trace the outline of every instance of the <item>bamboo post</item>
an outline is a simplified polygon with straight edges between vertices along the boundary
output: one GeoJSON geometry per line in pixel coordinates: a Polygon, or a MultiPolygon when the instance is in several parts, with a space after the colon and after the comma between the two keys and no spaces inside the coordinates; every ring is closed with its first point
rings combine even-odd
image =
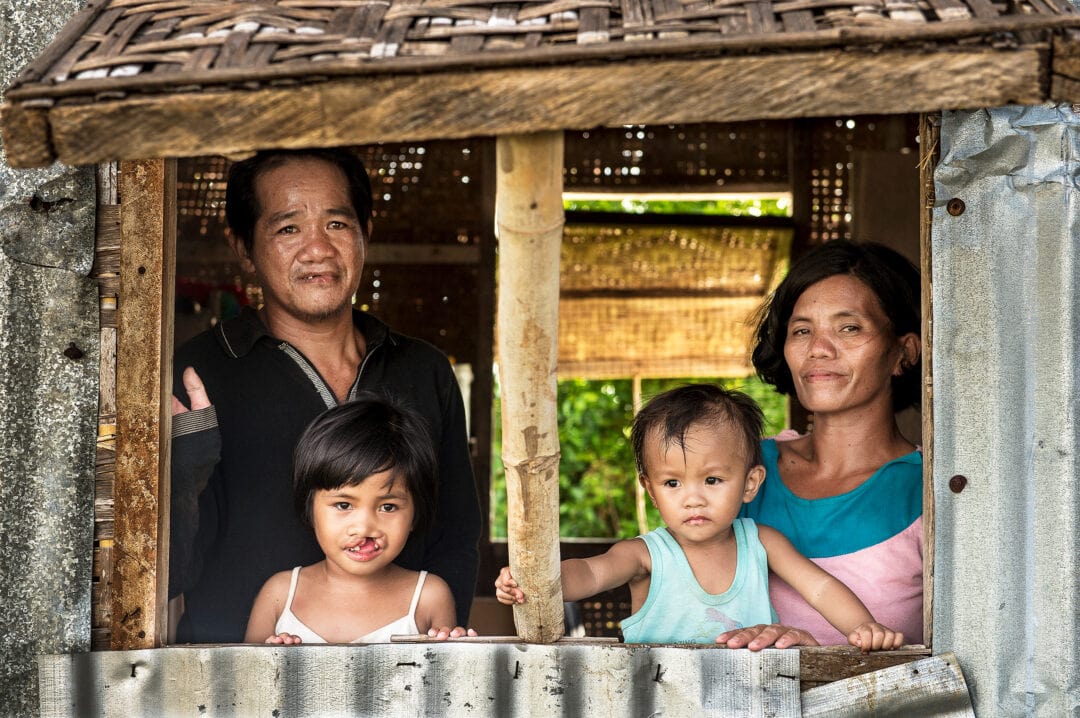
{"type": "Polygon", "coordinates": [[[512,573],[527,597],[526,604],[513,606],[518,637],[528,642],[552,643],[565,633],[559,561],[559,450],[557,419],[557,346],[560,250],[564,220],[562,203],[563,137],[561,131],[498,138],[496,148],[496,223],[499,242],[497,324],[499,368],[502,399],[502,456],[507,480],[509,561],[512,573]]]}

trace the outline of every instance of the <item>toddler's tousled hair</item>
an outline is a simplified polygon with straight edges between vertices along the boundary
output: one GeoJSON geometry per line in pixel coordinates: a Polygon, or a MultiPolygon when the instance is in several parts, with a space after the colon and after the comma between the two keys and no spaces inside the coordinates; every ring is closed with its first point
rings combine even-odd
{"type": "Polygon", "coordinates": [[[690,384],[666,391],[652,398],[635,417],[631,431],[631,438],[639,477],[647,476],[644,458],[646,443],[654,432],[665,445],[675,445],[685,449],[685,435],[692,426],[700,424],[716,426],[727,423],[736,428],[742,436],[749,467],[763,463],[760,442],[764,424],[763,414],[756,402],[744,393],[709,384],[690,384]]]}

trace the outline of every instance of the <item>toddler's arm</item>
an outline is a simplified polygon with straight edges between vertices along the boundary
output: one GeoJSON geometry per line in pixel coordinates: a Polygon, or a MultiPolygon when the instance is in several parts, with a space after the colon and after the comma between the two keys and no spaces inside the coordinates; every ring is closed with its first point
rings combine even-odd
{"type": "MultiPolygon", "coordinates": [[[[625,584],[633,580],[648,577],[651,570],[651,561],[644,541],[637,539],[618,541],[604,554],[583,559],[568,559],[561,562],[560,568],[563,597],[565,601],[576,601],[625,584]]],[[[509,567],[503,567],[495,583],[496,597],[502,603],[508,605],[525,603],[525,594],[511,574],[509,567]]]]}
{"type": "Polygon", "coordinates": [[[510,571],[510,567],[507,566],[502,568],[495,582],[496,596],[497,600],[506,605],[520,604],[525,602],[524,592],[513,578],[510,571]]]}
{"type": "Polygon", "coordinates": [[[784,535],[770,527],[758,525],[759,537],[766,550],[770,569],[794,588],[804,599],[839,631],[847,636],[849,643],[860,648],[863,652],[900,648],[903,644],[903,635],[877,622],[856,595],[843,583],[798,552],[784,535]]]}

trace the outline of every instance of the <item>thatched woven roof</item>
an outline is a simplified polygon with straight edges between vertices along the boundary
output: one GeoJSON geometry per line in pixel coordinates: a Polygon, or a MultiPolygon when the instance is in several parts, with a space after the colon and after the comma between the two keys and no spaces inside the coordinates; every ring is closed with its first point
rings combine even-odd
{"type": "Polygon", "coordinates": [[[93,0],[8,90],[3,129],[9,160],[16,165],[44,164],[57,157],[73,164],[117,158],[244,152],[259,146],[333,145],[473,136],[632,123],[700,122],[854,113],[893,113],[1080,98],[1076,38],[1080,15],[1067,0],[567,0],[492,2],[488,0],[280,0],[276,2],[93,0]]]}

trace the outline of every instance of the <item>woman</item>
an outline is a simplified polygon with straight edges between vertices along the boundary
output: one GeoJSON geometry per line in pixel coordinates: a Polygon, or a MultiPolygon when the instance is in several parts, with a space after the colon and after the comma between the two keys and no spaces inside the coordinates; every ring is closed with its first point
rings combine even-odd
{"type": "MultiPolygon", "coordinates": [[[[743,508],[743,515],[783,532],[799,550],[848,585],[861,598],[878,621],[904,633],[906,643],[922,643],[922,455],[900,432],[894,415],[920,398],[920,282],[918,270],[898,253],[880,245],[834,241],[815,248],[795,264],[760,314],[752,360],[760,376],[786,395],[794,391],[802,405],[814,415],[812,432],[787,441],[766,439],[762,446],[768,476],[754,501],[743,508]]],[[[731,647],[763,648],[847,642],[788,586],[773,575],[769,593],[782,625],[758,626],[724,633],[716,640],[731,647]]]]}

